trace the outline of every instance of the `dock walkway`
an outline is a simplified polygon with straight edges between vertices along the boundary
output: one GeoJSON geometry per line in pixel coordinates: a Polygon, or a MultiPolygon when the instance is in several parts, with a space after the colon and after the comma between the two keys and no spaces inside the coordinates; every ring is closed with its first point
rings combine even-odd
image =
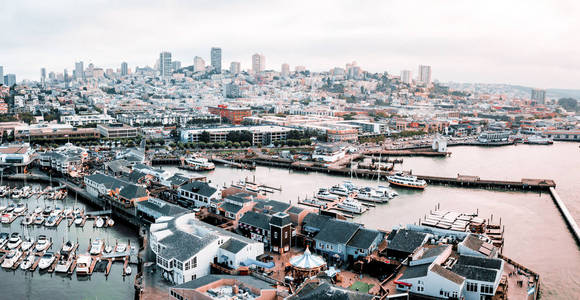
{"type": "Polygon", "coordinates": [[[575,238],[578,244],[580,244],[580,229],[578,225],[564,203],[559,196],[554,188],[551,186],[549,190],[553,200],[556,205],[561,213],[571,232],[575,238]]]}

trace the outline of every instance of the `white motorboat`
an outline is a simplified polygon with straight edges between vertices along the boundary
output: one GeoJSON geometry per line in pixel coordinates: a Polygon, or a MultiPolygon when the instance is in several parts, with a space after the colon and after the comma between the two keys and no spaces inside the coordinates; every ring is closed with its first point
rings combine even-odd
{"type": "Polygon", "coordinates": [[[43,215],[45,216],[47,216],[51,215],[51,213],[53,210],[52,206],[49,205],[48,207],[47,205],[43,211],[43,215]]]}
{"type": "Polygon", "coordinates": [[[103,227],[104,223],[104,222],[103,218],[99,217],[97,217],[97,220],[96,218],[95,223],[96,227],[100,228],[103,227]]]}
{"type": "Polygon", "coordinates": [[[320,188],[315,196],[315,197],[321,200],[330,201],[335,201],[339,199],[339,196],[335,195],[330,193],[327,189],[321,188],[321,190],[320,188]]]}
{"type": "Polygon", "coordinates": [[[34,224],[37,225],[42,225],[44,223],[45,219],[42,215],[37,215],[35,219],[34,220],[34,224]]]}
{"type": "Polygon", "coordinates": [[[55,208],[50,214],[50,216],[58,217],[63,211],[60,207],[55,207],[55,208]]]}
{"type": "Polygon", "coordinates": [[[387,176],[387,179],[390,184],[402,187],[404,187],[416,189],[424,189],[427,185],[426,181],[421,179],[418,179],[416,176],[408,175],[402,173],[398,173],[396,174],[391,176],[387,176]]]}
{"type": "Polygon", "coordinates": [[[58,220],[56,216],[52,216],[52,215],[50,216],[46,219],[45,226],[50,227],[52,227],[56,225],[56,223],[58,220]]]}
{"type": "Polygon", "coordinates": [[[38,206],[37,206],[34,211],[34,213],[38,215],[39,214],[41,214],[43,210],[42,207],[38,206]]]}
{"type": "Polygon", "coordinates": [[[72,241],[68,241],[63,245],[62,250],[64,252],[70,252],[75,247],[75,243],[71,242],[72,241]]]}
{"type": "Polygon", "coordinates": [[[3,213],[0,219],[1,223],[6,224],[10,223],[11,222],[13,218],[13,214],[11,213],[3,213]]]}
{"type": "Polygon", "coordinates": [[[341,209],[350,212],[360,214],[366,211],[366,207],[356,200],[349,197],[347,197],[347,198],[336,206],[340,208],[341,209]]]}
{"type": "Polygon", "coordinates": [[[104,250],[104,252],[108,254],[112,252],[113,251],[113,247],[111,245],[107,245],[104,250]]]}
{"type": "Polygon", "coordinates": [[[55,272],[60,273],[67,273],[74,259],[74,253],[71,253],[62,251],[59,259],[57,264],[55,268],[55,272]]]}
{"type": "Polygon", "coordinates": [[[91,246],[89,253],[92,255],[97,255],[101,253],[103,246],[103,242],[98,238],[96,238],[92,241],[91,246]]]}
{"type": "Polygon", "coordinates": [[[6,255],[3,262],[1,266],[4,268],[12,268],[15,262],[17,262],[20,257],[22,256],[22,252],[16,249],[12,249],[14,250],[10,250],[6,255]]]}
{"type": "Polygon", "coordinates": [[[0,204],[0,212],[2,212],[8,207],[5,205],[0,204]]]}
{"type": "Polygon", "coordinates": [[[302,200],[302,202],[308,204],[325,208],[327,207],[327,203],[323,201],[318,201],[320,200],[305,198],[307,199],[302,200]]]}
{"type": "Polygon", "coordinates": [[[331,187],[329,191],[330,193],[341,196],[348,196],[350,195],[350,191],[345,187],[341,185],[336,185],[332,187],[331,187]]]}
{"type": "Polygon", "coordinates": [[[132,272],[132,270],[130,266],[128,265],[125,269],[125,273],[126,275],[130,275],[132,272]]]}
{"type": "Polygon", "coordinates": [[[26,251],[30,249],[34,244],[34,239],[33,239],[29,237],[25,237],[22,242],[21,245],[21,249],[22,251],[26,251]]]}
{"type": "Polygon", "coordinates": [[[8,233],[6,233],[2,232],[1,234],[0,232],[0,248],[5,247],[3,246],[7,243],[10,236],[8,233]]]}
{"type": "Polygon", "coordinates": [[[116,253],[124,253],[127,249],[127,245],[123,243],[118,243],[116,249],[116,253]]]}
{"type": "Polygon", "coordinates": [[[63,211],[63,215],[66,216],[72,215],[71,214],[73,211],[73,209],[69,207],[70,208],[65,208],[63,211]]]}
{"type": "Polygon", "coordinates": [[[19,233],[15,232],[16,233],[12,233],[10,237],[6,246],[8,249],[14,249],[18,247],[22,242],[22,240],[19,233]]]}
{"type": "Polygon", "coordinates": [[[18,203],[14,209],[14,213],[17,214],[19,214],[23,212],[26,208],[26,207],[24,203],[18,203]]]}
{"type": "Polygon", "coordinates": [[[13,210],[16,208],[16,204],[12,203],[10,203],[6,208],[4,211],[5,213],[9,213],[14,211],[13,210]]]}
{"type": "Polygon", "coordinates": [[[23,225],[29,225],[33,223],[34,221],[34,216],[32,214],[28,214],[30,215],[25,216],[21,223],[23,225]]]}
{"type": "Polygon", "coordinates": [[[382,193],[386,195],[390,198],[394,198],[394,197],[398,196],[398,193],[389,187],[385,186],[378,186],[377,189],[377,191],[382,193]]]}
{"type": "Polygon", "coordinates": [[[185,164],[184,168],[196,170],[194,171],[206,171],[213,170],[215,169],[215,165],[207,159],[205,158],[197,157],[199,158],[186,158],[184,162],[185,162],[185,164]]]}
{"type": "Polygon", "coordinates": [[[77,261],[76,269],[77,275],[86,275],[89,273],[89,269],[92,263],[93,259],[90,255],[79,255],[77,261]]]}
{"type": "Polygon", "coordinates": [[[107,221],[107,225],[110,227],[114,226],[115,223],[113,219],[111,218],[110,217],[107,221]]]}
{"type": "Polygon", "coordinates": [[[527,144],[544,145],[549,145],[553,144],[553,140],[549,138],[540,136],[541,135],[534,135],[529,137],[525,140],[526,145],[527,144]]]}
{"type": "Polygon", "coordinates": [[[35,249],[36,251],[41,252],[47,250],[50,245],[50,244],[46,236],[42,235],[40,235],[36,244],[35,249]]]}
{"type": "Polygon", "coordinates": [[[366,187],[359,190],[356,196],[356,199],[363,201],[373,202],[378,203],[386,203],[388,202],[390,198],[386,195],[383,193],[381,193],[374,189],[369,187],[366,187]]]}
{"type": "Polygon", "coordinates": [[[27,270],[34,264],[36,257],[34,254],[30,254],[22,261],[20,265],[20,269],[25,270],[27,270]]]}
{"type": "Polygon", "coordinates": [[[43,270],[48,268],[54,263],[55,257],[54,253],[50,252],[46,252],[41,258],[39,262],[38,266],[40,270],[43,270]]]}
{"type": "Polygon", "coordinates": [[[81,215],[76,215],[74,220],[74,224],[76,225],[80,225],[82,224],[83,218],[81,215]]]}

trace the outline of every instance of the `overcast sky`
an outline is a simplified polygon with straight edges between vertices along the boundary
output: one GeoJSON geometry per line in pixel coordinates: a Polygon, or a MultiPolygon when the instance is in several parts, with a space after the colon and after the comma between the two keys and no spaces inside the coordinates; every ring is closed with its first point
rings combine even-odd
{"type": "Polygon", "coordinates": [[[433,79],[444,81],[502,83],[519,84],[544,88],[580,88],[580,1],[531,1],[527,0],[475,1],[403,1],[399,0],[305,1],[135,0],[36,0],[0,0],[0,65],[4,65],[4,73],[16,73],[18,79],[38,79],[41,67],[61,73],[66,67],[71,73],[76,60],[106,68],[118,68],[122,61],[127,61],[130,67],[153,65],[163,49],[169,51],[185,66],[192,64],[194,55],[202,56],[208,63],[211,46],[220,46],[223,52],[223,67],[228,69],[230,61],[241,61],[243,70],[249,68],[251,55],[257,51],[266,55],[266,68],[279,70],[281,63],[286,62],[292,67],[301,64],[314,71],[327,70],[354,60],[367,71],[387,71],[398,75],[401,69],[410,69],[416,77],[418,64],[432,65],[433,79]]]}

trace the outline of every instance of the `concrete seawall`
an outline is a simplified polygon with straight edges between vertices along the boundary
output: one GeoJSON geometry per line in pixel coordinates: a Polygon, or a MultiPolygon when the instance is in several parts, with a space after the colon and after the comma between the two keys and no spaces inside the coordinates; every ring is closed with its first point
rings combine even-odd
{"type": "Polygon", "coordinates": [[[560,211],[572,234],[576,240],[576,241],[580,246],[580,228],[569,211],[564,203],[559,196],[554,188],[550,187],[549,190],[553,200],[556,205],[560,211]]]}

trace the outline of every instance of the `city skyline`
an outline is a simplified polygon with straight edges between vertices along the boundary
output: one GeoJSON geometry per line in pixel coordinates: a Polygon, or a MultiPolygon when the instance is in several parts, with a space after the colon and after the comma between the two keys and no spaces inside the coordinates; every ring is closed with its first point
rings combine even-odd
{"type": "Polygon", "coordinates": [[[214,45],[223,49],[222,65],[240,61],[243,69],[251,68],[251,53],[263,53],[268,59],[267,70],[287,62],[290,66],[303,65],[313,71],[327,71],[354,59],[365,71],[398,74],[403,70],[416,70],[418,64],[430,65],[435,71],[433,79],[443,81],[517,84],[545,88],[578,88],[577,80],[580,76],[579,46],[573,37],[578,35],[579,21],[575,19],[580,6],[573,2],[546,3],[510,2],[465,3],[458,1],[444,6],[428,2],[398,3],[378,1],[366,6],[343,2],[309,4],[306,12],[299,2],[293,5],[260,1],[251,3],[234,2],[224,3],[171,1],[167,3],[142,2],[136,10],[128,2],[93,1],[79,8],[64,0],[58,5],[26,1],[14,3],[2,9],[0,21],[4,28],[14,28],[6,33],[0,55],[6,73],[16,74],[18,79],[39,80],[39,68],[50,70],[73,69],[75,60],[115,68],[124,60],[131,66],[153,66],[153,57],[163,50],[169,51],[185,66],[191,65],[194,56],[200,56],[209,62],[208,50],[214,45]],[[197,28],[195,40],[181,38],[185,29],[197,28]],[[146,21],[157,16],[172,20],[161,24],[146,21]],[[259,28],[258,34],[252,30],[235,30],[239,24],[246,28],[259,28]],[[347,12],[348,22],[333,17],[347,12]],[[247,18],[245,12],[251,12],[260,18],[247,18]],[[41,52],[38,48],[39,44],[46,45],[41,52]],[[84,11],[93,12],[87,16],[84,11]]]}

